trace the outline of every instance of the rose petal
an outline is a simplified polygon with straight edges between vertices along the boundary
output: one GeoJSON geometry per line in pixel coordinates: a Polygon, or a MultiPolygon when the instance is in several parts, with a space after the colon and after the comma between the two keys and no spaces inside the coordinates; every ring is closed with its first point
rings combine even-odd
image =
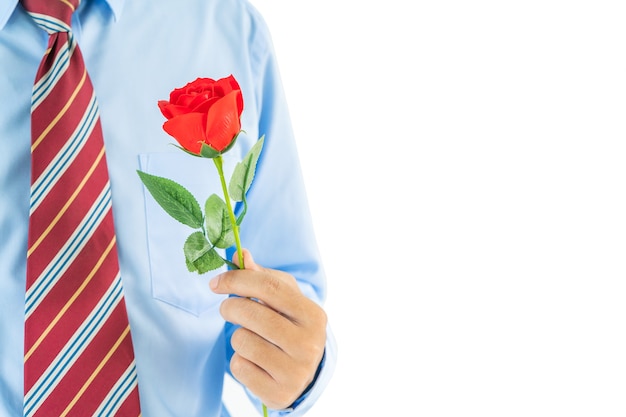
{"type": "Polygon", "coordinates": [[[206,143],[218,151],[224,150],[233,140],[241,129],[240,115],[242,110],[239,104],[241,91],[237,90],[231,92],[213,104],[208,111],[206,122],[206,143]]]}
{"type": "Polygon", "coordinates": [[[164,123],[163,128],[166,132],[177,140],[181,147],[190,152],[195,154],[199,154],[201,149],[202,144],[205,140],[204,126],[206,125],[206,115],[199,113],[189,113],[177,116],[170,119],[164,123]]]}
{"type": "Polygon", "coordinates": [[[241,89],[237,81],[232,74],[227,77],[221,79],[216,82],[224,89],[224,91],[228,92],[236,90],[241,90],[241,89]]]}
{"type": "Polygon", "coordinates": [[[162,100],[158,102],[159,108],[164,116],[168,119],[184,114],[191,112],[186,106],[182,106],[173,104],[167,101],[162,100]]]}
{"type": "Polygon", "coordinates": [[[206,113],[211,106],[218,100],[222,97],[214,97],[216,96],[211,97],[211,96],[207,94],[203,96],[197,96],[197,99],[192,103],[190,107],[192,112],[206,113]]]}

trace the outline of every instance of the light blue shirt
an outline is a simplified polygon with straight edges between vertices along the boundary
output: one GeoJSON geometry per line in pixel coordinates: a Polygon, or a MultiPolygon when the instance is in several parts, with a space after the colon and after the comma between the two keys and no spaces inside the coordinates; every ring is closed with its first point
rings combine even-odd
{"type": "MultiPolygon", "coordinates": [[[[135,170],[168,177],[186,186],[202,204],[211,193],[222,194],[215,168],[211,160],[190,157],[169,144],[174,141],[161,128],[164,119],[157,107],[158,99],[167,99],[171,90],[199,77],[221,78],[232,73],[241,85],[244,97],[243,130],[235,147],[224,156],[227,175],[261,134],[267,138],[248,200],[249,208],[241,229],[242,246],[250,249],[257,263],[294,274],[306,295],[321,303],[325,296],[325,281],[312,228],[295,145],[270,37],[264,21],[246,0],[85,0],[73,17],[73,27],[99,100],[112,188],[114,213],[121,269],[136,356],[142,409],[144,417],[196,417],[227,416],[221,402],[224,373],[229,371],[231,325],[223,321],[217,309],[223,298],[208,290],[208,281],[214,272],[199,276],[187,272],[181,247],[190,230],[171,219],[145,192],[135,170]]],[[[37,27],[16,0],[0,2],[0,417],[22,416],[23,390],[23,320],[30,178],[30,105],[32,84],[47,42],[47,35],[37,27]]],[[[318,398],[334,369],[335,347],[330,331],[323,367],[313,387],[296,404],[296,408],[271,414],[301,416],[318,398]]]]}

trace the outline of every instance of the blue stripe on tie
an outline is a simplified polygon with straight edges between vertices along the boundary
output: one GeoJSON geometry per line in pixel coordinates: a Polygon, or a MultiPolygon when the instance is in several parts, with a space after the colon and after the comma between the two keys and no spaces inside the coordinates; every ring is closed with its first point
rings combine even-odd
{"type": "Polygon", "coordinates": [[[111,206],[111,194],[110,187],[107,185],[92,207],[80,226],[42,274],[29,289],[26,294],[25,309],[26,318],[28,318],[42,299],[61,276],[65,269],[70,265],[77,255],[83,248],[95,230],[103,220],[111,206]]]}
{"type": "Polygon", "coordinates": [[[60,20],[48,15],[35,13],[29,13],[33,19],[42,29],[46,30],[49,34],[59,32],[69,32],[71,29],[71,27],[61,20],[60,20]]]}
{"type": "Polygon", "coordinates": [[[95,416],[110,417],[114,411],[118,409],[128,396],[137,383],[136,367],[134,361],[132,365],[127,371],[121,380],[117,384],[114,390],[109,394],[100,411],[95,416]]]}
{"type": "Polygon", "coordinates": [[[62,46],[57,54],[53,63],[50,69],[37,83],[34,87],[31,100],[31,113],[45,99],[50,91],[65,72],[69,66],[71,56],[76,46],[72,36],[67,43],[62,46]]]}
{"type": "Polygon", "coordinates": [[[96,308],[74,335],[74,336],[60,353],[51,365],[26,395],[24,403],[24,416],[32,416],[61,379],[66,371],[71,367],[82,351],[91,341],[106,320],[110,315],[112,311],[123,298],[121,280],[118,275],[101,303],[96,308]]]}
{"type": "Polygon", "coordinates": [[[77,129],[68,141],[68,146],[64,147],[41,175],[37,179],[31,187],[31,194],[30,213],[32,214],[34,211],[70,164],[71,160],[75,158],[89,138],[97,122],[99,114],[96,98],[94,93],[86,113],[77,129]]]}

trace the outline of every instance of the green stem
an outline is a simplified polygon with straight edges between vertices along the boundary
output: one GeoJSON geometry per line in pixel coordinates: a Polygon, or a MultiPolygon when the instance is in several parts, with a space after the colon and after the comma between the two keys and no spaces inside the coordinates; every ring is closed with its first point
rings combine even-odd
{"type": "Polygon", "coordinates": [[[223,160],[221,155],[216,156],[218,157],[213,158],[214,163],[218,171],[224,196],[225,201],[229,215],[235,239],[240,269],[244,269],[244,263],[243,256],[239,234],[239,229],[237,225],[236,220],[229,195],[223,170],[223,160]]]}
{"type": "MultiPolygon", "coordinates": [[[[231,203],[227,187],[223,170],[223,160],[221,155],[219,155],[213,159],[214,163],[217,168],[220,179],[225,201],[229,215],[235,239],[239,262],[240,269],[244,269],[244,263],[239,234],[239,230],[231,203]]],[[[262,404],[263,412],[263,417],[268,417],[268,410],[265,404],[262,404]]]]}

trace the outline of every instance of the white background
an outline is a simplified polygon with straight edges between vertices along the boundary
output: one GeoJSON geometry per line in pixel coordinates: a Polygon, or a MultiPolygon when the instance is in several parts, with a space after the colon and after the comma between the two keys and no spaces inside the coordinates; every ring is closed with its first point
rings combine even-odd
{"type": "MultiPolygon", "coordinates": [[[[364,416],[485,417],[626,416],[626,54],[626,5],[623,1],[533,0],[520,1],[318,0],[253,0],[271,28],[292,114],[316,228],[329,279],[328,313],[339,344],[337,372],[323,397],[307,417],[364,416]]],[[[234,406],[233,416],[251,416],[244,406],[234,406]]]]}

